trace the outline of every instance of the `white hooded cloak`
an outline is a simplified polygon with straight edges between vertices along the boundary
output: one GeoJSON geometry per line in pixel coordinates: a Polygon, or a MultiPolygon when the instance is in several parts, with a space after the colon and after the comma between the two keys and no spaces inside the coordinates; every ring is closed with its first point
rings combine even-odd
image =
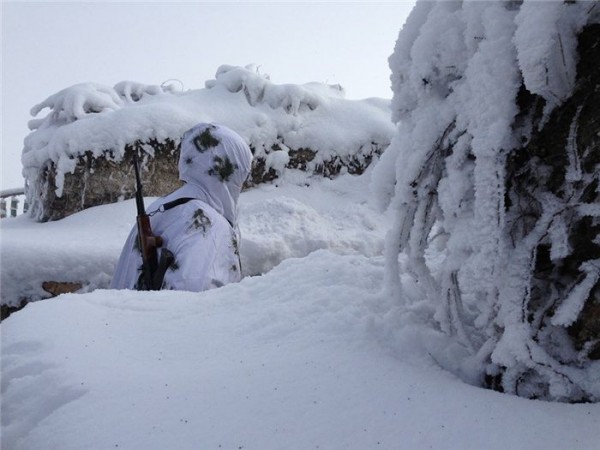
{"type": "MultiPolygon", "coordinates": [[[[186,183],[174,192],[152,203],[147,209],[150,218],[153,234],[163,238],[163,247],[168,249],[175,255],[175,260],[165,274],[162,289],[201,291],[241,280],[239,252],[240,237],[237,222],[237,202],[244,182],[251,170],[252,154],[248,146],[239,135],[222,125],[201,123],[186,132],[182,138],[179,165],[180,179],[186,183]],[[164,211],[163,205],[181,198],[194,199],[164,211]]],[[[137,243],[137,227],[134,226],[123,248],[110,287],[114,289],[135,289],[141,276],[142,259],[137,243]]]]}

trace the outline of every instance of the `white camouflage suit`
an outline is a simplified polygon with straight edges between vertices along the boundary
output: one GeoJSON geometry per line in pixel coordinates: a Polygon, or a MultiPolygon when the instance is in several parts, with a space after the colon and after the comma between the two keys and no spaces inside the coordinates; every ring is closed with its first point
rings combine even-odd
{"type": "MultiPolygon", "coordinates": [[[[241,280],[239,249],[240,236],[237,221],[237,203],[243,184],[251,169],[252,154],[248,146],[241,137],[231,130],[221,125],[201,123],[186,132],[182,138],[179,165],[180,179],[186,183],[174,192],[152,203],[147,209],[153,234],[163,238],[163,247],[168,249],[175,255],[175,261],[165,273],[163,289],[202,291],[241,280]],[[161,205],[182,198],[194,199],[165,211],[161,211],[161,205]]],[[[135,289],[141,274],[142,259],[137,242],[137,227],[134,226],[123,248],[110,287],[114,289],[135,289]]]]}

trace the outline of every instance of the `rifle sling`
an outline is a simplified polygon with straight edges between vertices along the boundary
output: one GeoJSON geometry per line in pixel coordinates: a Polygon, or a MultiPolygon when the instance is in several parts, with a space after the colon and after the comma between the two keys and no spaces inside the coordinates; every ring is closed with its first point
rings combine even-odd
{"type": "Polygon", "coordinates": [[[160,206],[159,211],[162,212],[169,210],[175,207],[186,203],[194,199],[195,198],[185,197],[183,198],[179,198],[169,202],[165,203],[164,204],[160,206]]]}
{"type": "MultiPolygon", "coordinates": [[[[162,213],[171,209],[175,207],[186,203],[192,200],[194,200],[197,198],[186,197],[182,197],[184,198],[179,198],[169,202],[162,204],[158,209],[148,215],[152,216],[158,212],[162,213]]],[[[227,219],[228,223],[230,224],[232,228],[236,228],[233,223],[227,219]]]]}

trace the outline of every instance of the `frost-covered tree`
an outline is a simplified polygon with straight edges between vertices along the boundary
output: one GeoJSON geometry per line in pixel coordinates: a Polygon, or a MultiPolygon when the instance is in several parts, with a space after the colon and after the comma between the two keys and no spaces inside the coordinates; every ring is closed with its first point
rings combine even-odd
{"type": "Polygon", "coordinates": [[[600,6],[595,2],[566,2],[504,1],[477,2],[419,1],[402,29],[390,60],[394,95],[392,108],[398,131],[375,170],[373,187],[382,206],[395,210],[396,223],[387,240],[387,286],[396,300],[395,309],[418,316],[463,351],[452,353],[453,363],[467,380],[526,397],[566,401],[600,401],[600,138],[599,85],[600,35],[600,6]]]}

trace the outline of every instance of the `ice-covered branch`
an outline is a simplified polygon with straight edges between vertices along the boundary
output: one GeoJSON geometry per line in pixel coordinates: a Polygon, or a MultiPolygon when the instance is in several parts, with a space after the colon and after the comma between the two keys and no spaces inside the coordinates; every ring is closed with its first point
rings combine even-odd
{"type": "MultiPolygon", "coordinates": [[[[592,355],[600,358],[600,345],[591,345],[586,306],[599,292],[598,256],[599,183],[597,149],[597,100],[581,92],[581,84],[589,81],[591,93],[597,84],[597,29],[588,26],[599,19],[589,2],[525,2],[418,2],[401,31],[392,56],[393,117],[398,123],[397,133],[374,173],[373,190],[396,215],[395,226],[388,239],[387,269],[406,272],[387,276],[389,292],[402,293],[403,283],[415,286],[449,341],[461,345],[470,356],[462,361],[470,379],[486,377],[489,384],[520,395],[558,400],[599,398],[599,391],[585,381],[588,368],[573,367],[592,355]],[[583,67],[579,52],[586,44],[589,54],[583,67]],[[405,265],[399,265],[397,258],[405,258],[405,265]],[[581,37],[584,30],[591,30],[585,39],[581,37]],[[589,73],[578,74],[581,66],[589,73]]],[[[436,355],[438,362],[449,359],[443,355],[436,355]]]]}

